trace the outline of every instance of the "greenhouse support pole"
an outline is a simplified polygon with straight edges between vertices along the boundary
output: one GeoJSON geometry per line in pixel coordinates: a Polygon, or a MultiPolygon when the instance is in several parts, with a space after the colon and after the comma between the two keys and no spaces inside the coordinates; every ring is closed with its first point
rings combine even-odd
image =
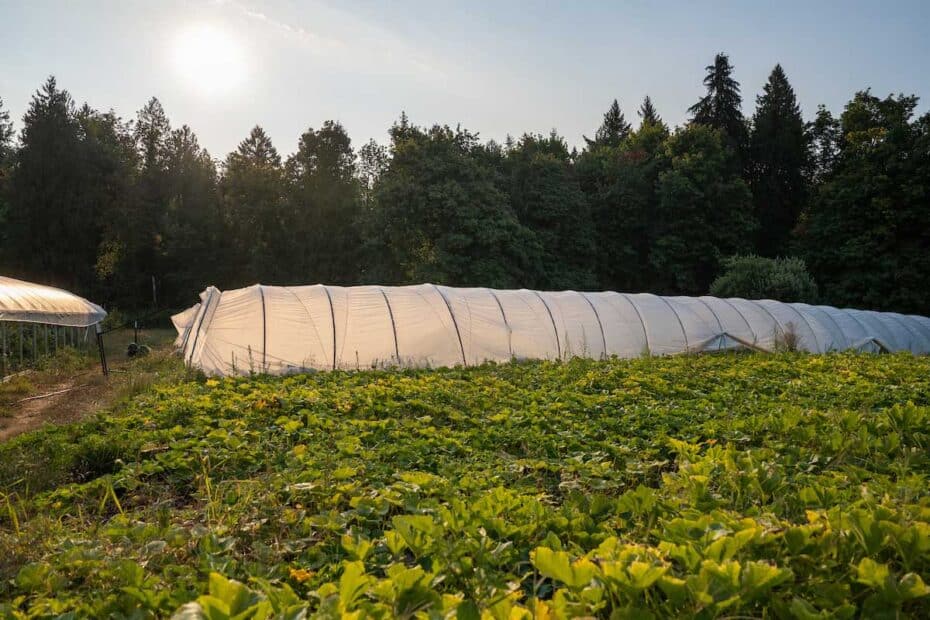
{"type": "Polygon", "coordinates": [[[96,336],[102,371],[104,376],[108,376],[109,372],[105,352],[103,338],[103,332],[101,324],[100,322],[95,325],[96,331],[96,336]]]}

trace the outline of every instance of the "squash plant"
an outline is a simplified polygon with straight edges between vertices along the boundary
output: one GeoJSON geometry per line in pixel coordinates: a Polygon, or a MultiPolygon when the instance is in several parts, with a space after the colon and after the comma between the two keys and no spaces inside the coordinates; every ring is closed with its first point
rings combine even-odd
{"type": "Polygon", "coordinates": [[[286,377],[212,379],[152,387],[129,402],[81,424],[43,429],[0,446],[0,617],[354,618],[771,617],[785,618],[924,617],[930,615],[930,359],[905,355],[730,354],[627,360],[516,363],[464,369],[338,372],[286,377]]]}

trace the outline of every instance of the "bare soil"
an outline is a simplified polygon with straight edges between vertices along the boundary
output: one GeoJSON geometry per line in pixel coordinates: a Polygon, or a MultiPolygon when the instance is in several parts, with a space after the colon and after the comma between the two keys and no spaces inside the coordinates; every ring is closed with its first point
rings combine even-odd
{"type": "MultiPolygon", "coordinates": [[[[0,441],[5,441],[19,434],[47,424],[58,424],[75,422],[110,406],[125,392],[122,378],[132,360],[126,356],[126,347],[133,337],[131,329],[107,334],[106,345],[110,377],[103,376],[97,359],[89,356],[79,362],[79,368],[55,368],[53,363],[50,369],[26,371],[6,380],[10,386],[14,380],[22,389],[0,390],[0,441]]],[[[161,354],[169,347],[174,335],[172,330],[150,330],[140,335],[140,343],[147,344],[161,354]]]]}

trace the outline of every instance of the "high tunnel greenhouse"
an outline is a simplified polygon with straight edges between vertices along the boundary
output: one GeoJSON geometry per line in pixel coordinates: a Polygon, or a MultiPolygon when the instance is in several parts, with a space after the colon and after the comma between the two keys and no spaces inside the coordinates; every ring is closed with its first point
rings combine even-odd
{"type": "Polygon", "coordinates": [[[35,364],[39,358],[63,347],[89,347],[91,342],[90,330],[104,320],[107,314],[101,307],[65,290],[12,278],[0,276],[0,376],[35,364]]]}
{"type": "Polygon", "coordinates": [[[910,351],[917,354],[930,353],[930,321],[927,317],[763,300],[727,299],[711,297],[670,297],[610,292],[553,292],[450,287],[425,284],[412,286],[255,286],[223,292],[211,286],[201,294],[201,303],[173,317],[179,335],[176,342],[188,364],[213,375],[261,373],[284,374],[309,370],[454,366],[527,359],[631,357],[748,348],[773,352],[781,347],[819,353],[842,350],[878,352],[910,351]]]}

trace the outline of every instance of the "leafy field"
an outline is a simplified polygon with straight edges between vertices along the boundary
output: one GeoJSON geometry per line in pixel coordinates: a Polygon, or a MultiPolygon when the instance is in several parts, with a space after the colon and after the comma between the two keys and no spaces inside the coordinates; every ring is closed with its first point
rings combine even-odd
{"type": "Polygon", "coordinates": [[[30,433],[0,447],[0,483],[5,491],[0,539],[0,617],[85,616],[219,618],[334,616],[495,618],[593,616],[865,617],[930,614],[930,359],[896,356],[726,354],[608,362],[532,363],[429,371],[330,373],[282,378],[203,380],[151,388],[98,420],[30,433]]]}

